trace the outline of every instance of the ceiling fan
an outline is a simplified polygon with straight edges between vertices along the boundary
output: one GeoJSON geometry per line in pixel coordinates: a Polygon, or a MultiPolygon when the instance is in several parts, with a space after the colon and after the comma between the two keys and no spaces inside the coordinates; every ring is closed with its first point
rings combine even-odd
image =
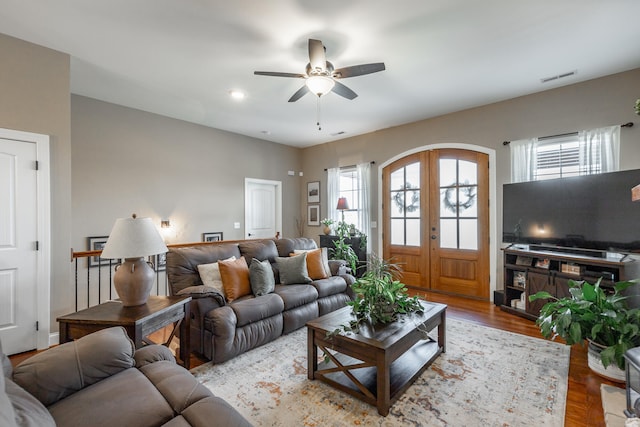
{"type": "Polygon", "coordinates": [[[279,77],[300,78],[306,80],[304,85],[292,95],[288,102],[294,102],[309,92],[314,94],[319,97],[331,91],[341,96],[351,100],[358,96],[355,92],[336,80],[340,79],[369,74],[385,70],[385,63],[374,63],[357,65],[335,69],[332,63],[326,60],[325,53],[326,49],[320,40],[312,39],[308,39],[309,63],[306,65],[306,74],[260,71],[254,71],[254,75],[274,76],[279,77]]]}

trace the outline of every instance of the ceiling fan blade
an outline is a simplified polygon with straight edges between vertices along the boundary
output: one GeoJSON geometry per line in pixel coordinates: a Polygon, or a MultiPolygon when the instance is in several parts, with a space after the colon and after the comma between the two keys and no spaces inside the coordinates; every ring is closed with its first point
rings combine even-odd
{"type": "Polygon", "coordinates": [[[333,72],[333,78],[345,78],[352,77],[369,74],[385,70],[385,63],[371,63],[369,64],[364,64],[346,67],[338,69],[333,72]]]}
{"type": "Polygon", "coordinates": [[[301,98],[303,96],[308,92],[309,92],[308,87],[305,85],[303,85],[299,90],[294,93],[288,101],[289,102],[294,102],[301,98]]]}
{"type": "Polygon", "coordinates": [[[295,73],[274,72],[262,71],[254,71],[255,76],[256,75],[271,76],[280,77],[301,78],[306,78],[307,76],[303,74],[295,73]]]}
{"type": "Polygon", "coordinates": [[[349,88],[343,84],[336,81],[334,86],[332,89],[333,92],[337,94],[350,100],[352,100],[358,96],[356,93],[349,88]]]}
{"type": "Polygon", "coordinates": [[[321,72],[325,71],[326,67],[326,60],[325,49],[321,41],[313,39],[309,39],[308,47],[309,53],[309,61],[312,71],[317,71],[321,72]]]}

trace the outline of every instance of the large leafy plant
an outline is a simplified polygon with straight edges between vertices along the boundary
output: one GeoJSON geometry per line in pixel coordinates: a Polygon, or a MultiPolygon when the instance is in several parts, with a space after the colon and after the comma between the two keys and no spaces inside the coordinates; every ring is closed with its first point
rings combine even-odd
{"type": "Polygon", "coordinates": [[[400,315],[423,311],[423,307],[417,296],[412,297],[408,295],[406,286],[397,279],[401,273],[399,266],[372,254],[367,265],[367,271],[351,285],[355,295],[354,300],[346,303],[352,307],[352,311],[355,316],[354,320],[331,333],[333,335],[343,332],[358,332],[363,322],[369,322],[373,325],[380,323],[388,323],[398,320],[400,315]]]}
{"type": "Polygon", "coordinates": [[[604,348],[600,355],[604,367],[614,364],[623,369],[625,368],[624,353],[629,349],[640,345],[640,308],[627,308],[626,297],[621,293],[628,287],[639,282],[636,280],[616,283],[612,292],[606,292],[601,286],[601,278],[595,284],[591,284],[586,281],[569,281],[571,297],[557,298],[546,292],[539,292],[529,297],[530,301],[541,299],[551,300],[543,306],[536,322],[545,338],[554,339],[559,336],[569,345],[577,343],[583,344],[586,339],[604,348]]]}

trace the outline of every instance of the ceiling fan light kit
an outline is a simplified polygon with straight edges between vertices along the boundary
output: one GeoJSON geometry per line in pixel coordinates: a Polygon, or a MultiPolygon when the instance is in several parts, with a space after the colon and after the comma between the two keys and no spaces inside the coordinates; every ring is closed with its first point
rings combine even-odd
{"type": "Polygon", "coordinates": [[[335,81],[331,78],[327,76],[319,75],[315,75],[310,77],[305,81],[306,86],[311,92],[319,97],[331,91],[335,85],[335,81]]]}

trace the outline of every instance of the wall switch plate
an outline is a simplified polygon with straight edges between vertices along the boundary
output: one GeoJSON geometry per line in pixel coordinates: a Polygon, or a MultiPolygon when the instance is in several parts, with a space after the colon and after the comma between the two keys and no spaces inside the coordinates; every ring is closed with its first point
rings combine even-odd
{"type": "Polygon", "coordinates": [[[240,222],[234,222],[234,229],[240,229],[240,222]]]}
{"type": "Polygon", "coordinates": [[[288,175],[291,176],[295,176],[295,171],[290,170],[289,172],[288,170],[288,175]]]}
{"type": "MultiPolygon", "coordinates": [[[[301,170],[299,173],[300,178],[301,177],[303,176],[303,172],[301,170]]],[[[640,185],[637,187],[640,188],[640,185]]]]}
{"type": "Polygon", "coordinates": [[[375,221],[371,221],[370,223],[370,227],[373,229],[377,228],[377,222],[375,221]]]}

